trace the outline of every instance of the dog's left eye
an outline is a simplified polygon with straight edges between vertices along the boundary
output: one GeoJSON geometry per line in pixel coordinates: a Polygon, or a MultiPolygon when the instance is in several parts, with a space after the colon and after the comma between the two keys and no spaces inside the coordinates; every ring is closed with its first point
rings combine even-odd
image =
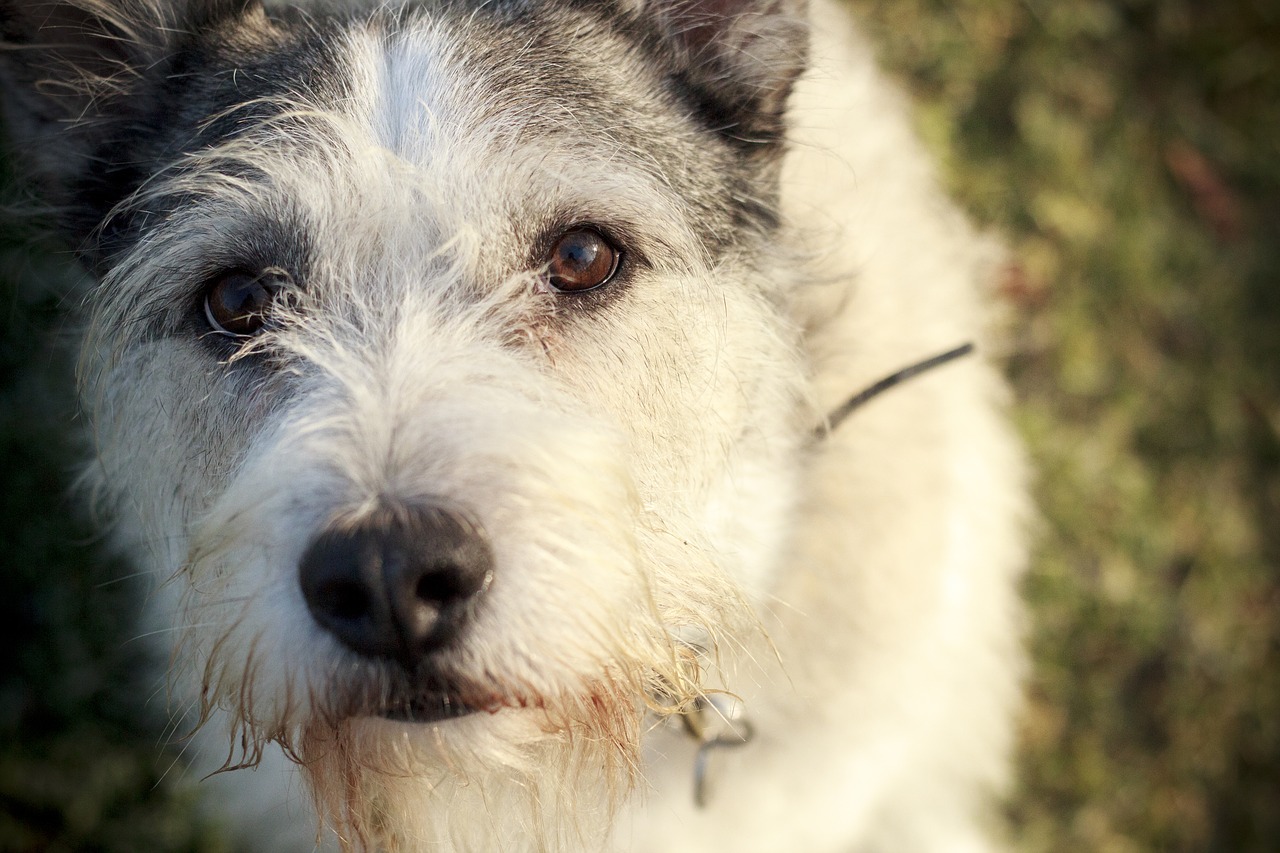
{"type": "Polygon", "coordinates": [[[220,334],[241,338],[257,334],[266,324],[269,309],[277,296],[291,282],[286,272],[272,269],[255,274],[239,271],[223,275],[214,281],[206,292],[204,300],[204,314],[211,328],[220,334]]]}
{"type": "Polygon", "coordinates": [[[622,253],[594,228],[576,227],[562,234],[551,249],[547,261],[547,281],[554,290],[566,293],[583,292],[601,286],[613,278],[620,264],[622,253]]]}

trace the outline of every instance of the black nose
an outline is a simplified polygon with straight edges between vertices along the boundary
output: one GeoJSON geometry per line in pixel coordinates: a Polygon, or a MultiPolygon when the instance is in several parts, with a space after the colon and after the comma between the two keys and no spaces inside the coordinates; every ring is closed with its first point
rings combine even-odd
{"type": "Polygon", "coordinates": [[[385,501],[379,509],[352,522],[336,522],[312,543],[300,561],[299,576],[304,597],[315,620],[352,650],[366,656],[395,658],[410,670],[426,655],[448,644],[460,631],[492,577],[493,556],[482,529],[461,510],[434,505],[410,505],[385,501]]]}

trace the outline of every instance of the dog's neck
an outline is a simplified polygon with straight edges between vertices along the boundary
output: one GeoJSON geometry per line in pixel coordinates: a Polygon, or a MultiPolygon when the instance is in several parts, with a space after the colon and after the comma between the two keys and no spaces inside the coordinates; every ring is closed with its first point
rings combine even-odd
{"type": "MultiPolygon", "coordinates": [[[[748,717],[742,699],[727,693],[714,693],[698,698],[678,717],[684,733],[697,744],[693,770],[694,778],[693,792],[696,806],[701,809],[706,806],[709,794],[709,771],[712,754],[719,749],[740,747],[749,744],[755,738],[755,728],[748,717]]],[[[852,396],[828,414],[811,432],[812,441],[817,442],[827,438],[856,410],[886,391],[952,361],[974,353],[974,343],[968,342],[961,345],[907,366],[875,382],[852,396]]]]}

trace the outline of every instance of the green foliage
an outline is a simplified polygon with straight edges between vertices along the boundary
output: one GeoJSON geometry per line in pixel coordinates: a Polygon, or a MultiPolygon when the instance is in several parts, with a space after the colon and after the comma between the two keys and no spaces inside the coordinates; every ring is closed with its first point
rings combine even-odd
{"type": "Polygon", "coordinates": [[[85,853],[213,853],[225,849],[193,813],[193,804],[164,777],[177,754],[159,755],[164,699],[147,667],[145,644],[134,642],[140,587],[129,580],[126,567],[105,559],[72,494],[74,458],[66,427],[75,417],[68,349],[60,345],[63,302],[73,285],[56,249],[31,252],[29,236],[11,224],[0,235],[0,563],[0,628],[8,638],[0,662],[0,852],[85,853]]]}
{"type": "Polygon", "coordinates": [[[918,99],[918,122],[956,194],[981,222],[1007,236],[1013,256],[1001,290],[1013,314],[1011,370],[1019,396],[1019,418],[1040,475],[1036,494],[1044,517],[1038,552],[1027,583],[1035,661],[1019,791],[1010,806],[1021,848],[1028,851],[1280,850],[1280,477],[1280,9],[1248,0],[1206,6],[1185,0],[852,0],[888,65],[900,72],[918,99]]]}

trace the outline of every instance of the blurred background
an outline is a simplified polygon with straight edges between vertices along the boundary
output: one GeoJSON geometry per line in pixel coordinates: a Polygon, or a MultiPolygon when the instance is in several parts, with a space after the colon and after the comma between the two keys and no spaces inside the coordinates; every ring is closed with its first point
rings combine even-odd
{"type": "MultiPolygon", "coordinates": [[[[1004,236],[1012,251],[998,285],[1019,423],[1038,469],[1036,493],[1042,516],[1033,564],[1025,584],[1033,660],[1016,791],[1006,807],[1015,849],[1022,851],[1280,851],[1280,4],[1264,0],[850,0],[885,64],[916,100],[918,125],[953,192],[983,226],[1004,236]]],[[[201,826],[167,774],[175,754],[157,757],[165,701],[141,674],[146,652],[134,638],[137,589],[125,567],[104,560],[94,531],[69,495],[76,452],[65,424],[75,419],[59,300],[57,251],[11,222],[0,227],[0,630],[0,660],[0,851],[228,851],[214,828],[201,826]]]]}

